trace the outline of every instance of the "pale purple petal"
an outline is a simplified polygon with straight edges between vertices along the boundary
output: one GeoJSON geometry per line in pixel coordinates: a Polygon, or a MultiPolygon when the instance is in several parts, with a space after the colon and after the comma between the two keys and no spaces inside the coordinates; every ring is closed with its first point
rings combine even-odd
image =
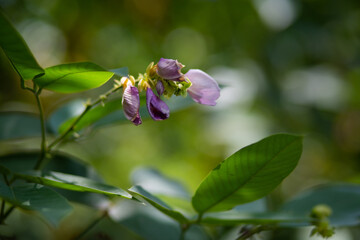
{"type": "Polygon", "coordinates": [[[139,96],[139,92],[137,88],[133,86],[128,85],[125,89],[122,98],[123,110],[125,115],[128,120],[132,121],[135,125],[139,125],[142,123],[141,118],[139,114],[140,102],[139,96]]]}
{"type": "Polygon", "coordinates": [[[201,70],[197,69],[190,69],[185,75],[191,82],[192,84],[188,90],[187,91],[192,99],[196,102],[201,104],[214,106],[215,104],[216,106],[216,100],[219,98],[220,94],[220,89],[216,81],[210,76],[206,73],[201,70]]]}
{"type": "Polygon", "coordinates": [[[162,82],[160,81],[158,81],[156,85],[156,90],[159,96],[161,96],[163,94],[164,90],[164,86],[162,82]]]}
{"type": "Polygon", "coordinates": [[[157,64],[157,74],[162,78],[169,80],[182,80],[183,75],[181,72],[183,65],[176,60],[171,59],[167,59],[161,58],[157,64]]]}
{"type": "Polygon", "coordinates": [[[164,120],[168,118],[170,114],[170,111],[168,107],[165,102],[161,100],[158,96],[155,95],[151,88],[147,88],[146,97],[146,103],[148,111],[150,115],[155,121],[164,120]]]}

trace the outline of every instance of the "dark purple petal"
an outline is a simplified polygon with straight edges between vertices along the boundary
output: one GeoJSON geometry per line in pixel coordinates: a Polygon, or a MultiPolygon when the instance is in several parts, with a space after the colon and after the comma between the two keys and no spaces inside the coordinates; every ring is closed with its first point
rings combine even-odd
{"type": "Polygon", "coordinates": [[[155,95],[151,88],[147,88],[146,97],[146,103],[148,111],[150,115],[153,119],[157,121],[162,120],[169,118],[170,112],[169,108],[168,107],[165,102],[161,100],[158,96],[155,95]]]}
{"type": "Polygon", "coordinates": [[[168,59],[161,58],[157,64],[157,74],[162,78],[169,80],[182,80],[183,75],[181,72],[183,65],[176,60],[168,59]]]}
{"type": "Polygon", "coordinates": [[[163,94],[164,90],[164,86],[162,82],[160,81],[158,81],[156,85],[156,90],[159,96],[161,96],[163,94]]]}
{"type": "Polygon", "coordinates": [[[142,123],[141,118],[139,114],[140,102],[139,96],[139,92],[137,88],[133,86],[128,85],[125,89],[122,98],[123,110],[125,115],[128,120],[132,121],[135,125],[139,125],[142,123]]]}
{"type": "Polygon", "coordinates": [[[201,70],[197,69],[191,69],[184,75],[191,81],[192,85],[188,89],[187,91],[192,99],[196,102],[201,103],[199,104],[209,105],[213,106],[216,105],[216,100],[219,98],[220,94],[220,89],[216,81],[210,76],[201,70]]]}

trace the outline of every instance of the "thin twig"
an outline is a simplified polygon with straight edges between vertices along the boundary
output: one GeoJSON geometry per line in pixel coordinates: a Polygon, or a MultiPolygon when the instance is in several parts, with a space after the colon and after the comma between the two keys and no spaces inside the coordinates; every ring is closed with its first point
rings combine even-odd
{"type": "Polygon", "coordinates": [[[11,213],[15,208],[15,206],[11,206],[4,214],[1,218],[0,220],[0,224],[2,224],[5,220],[11,213]]]}
{"type": "Polygon", "coordinates": [[[75,240],[79,240],[83,237],[94,227],[103,219],[108,215],[107,211],[105,211],[100,217],[96,219],[82,232],[77,236],[73,239],[75,240]]]}
{"type": "Polygon", "coordinates": [[[3,218],[5,209],[5,202],[3,199],[1,203],[0,218],[3,218]]]}

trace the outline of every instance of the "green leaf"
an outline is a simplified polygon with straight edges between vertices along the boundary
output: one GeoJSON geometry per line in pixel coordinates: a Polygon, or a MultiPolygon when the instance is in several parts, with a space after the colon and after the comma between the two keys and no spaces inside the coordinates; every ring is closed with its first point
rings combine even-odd
{"type": "Polygon", "coordinates": [[[29,184],[18,186],[8,187],[4,182],[0,182],[0,197],[6,201],[14,205],[23,209],[36,211],[41,213],[48,221],[54,225],[58,225],[61,220],[72,211],[72,207],[71,207],[66,199],[54,191],[45,187],[34,184],[29,184]]]}
{"type": "Polygon", "coordinates": [[[329,218],[331,225],[336,227],[355,226],[359,225],[360,221],[359,217],[360,215],[360,185],[350,184],[329,184],[310,189],[301,193],[289,202],[285,203],[279,211],[285,213],[304,217],[310,215],[312,208],[319,204],[324,204],[330,207],[332,211],[332,213],[329,218]]]}
{"type": "Polygon", "coordinates": [[[37,183],[48,186],[70,190],[75,191],[86,192],[90,192],[104,194],[111,196],[119,196],[125,198],[131,199],[133,197],[124,190],[119,188],[102,183],[86,178],[78,176],[57,172],[50,172],[30,171],[32,172],[20,173],[16,173],[15,176],[30,182],[37,183]]]}
{"type": "Polygon", "coordinates": [[[17,72],[23,80],[33,79],[34,77],[44,73],[44,70],[39,66],[27,45],[21,36],[6,17],[0,9],[0,45],[6,55],[17,72]]]}
{"type": "Polygon", "coordinates": [[[302,149],[302,137],[283,134],[278,134],[266,138],[256,143],[246,147],[238,151],[218,165],[215,169],[213,169],[200,185],[192,199],[192,203],[195,210],[201,214],[207,211],[218,211],[231,209],[237,205],[253,201],[265,196],[281,183],[282,180],[291,173],[296,166],[301,155],[302,149]]]}
{"type": "Polygon", "coordinates": [[[16,139],[20,138],[31,137],[36,137],[41,136],[41,131],[40,120],[37,115],[28,113],[16,112],[2,112],[0,115],[0,140],[16,139]]]}
{"type": "Polygon", "coordinates": [[[34,82],[42,88],[62,93],[71,93],[78,92],[98,87],[108,81],[114,74],[93,63],[89,62],[80,62],[78,63],[63,64],[50,67],[45,69],[45,74],[41,76],[34,79],[34,82]]]}
{"type": "Polygon", "coordinates": [[[185,216],[179,212],[172,209],[172,208],[162,201],[148,192],[140,186],[134,186],[128,190],[132,195],[139,197],[143,199],[157,209],[168,216],[172,218],[180,223],[184,224],[189,222],[188,218],[183,217],[185,216]]]}

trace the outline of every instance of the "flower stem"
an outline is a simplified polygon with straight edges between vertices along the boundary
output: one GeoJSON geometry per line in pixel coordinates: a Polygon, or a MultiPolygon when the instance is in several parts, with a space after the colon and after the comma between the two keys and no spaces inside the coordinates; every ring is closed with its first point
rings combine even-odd
{"type": "Polygon", "coordinates": [[[108,98],[111,94],[115,93],[121,86],[117,86],[118,85],[115,86],[103,95],[102,95],[96,100],[91,103],[86,104],[86,106],[82,113],[75,119],[73,123],[69,126],[65,132],[64,132],[57,138],[51,143],[50,143],[48,147],[48,151],[49,151],[55,146],[60,143],[71,133],[75,130],[75,127],[78,122],[82,119],[87,112],[95,106],[97,105],[108,98]]]}
{"type": "Polygon", "coordinates": [[[79,240],[83,237],[94,227],[103,219],[108,215],[106,210],[100,217],[96,219],[82,232],[77,236],[73,239],[75,240],[79,240]]]}
{"type": "Polygon", "coordinates": [[[15,208],[15,206],[11,206],[4,214],[0,219],[0,224],[2,224],[5,220],[11,213],[15,208]]]}
{"type": "Polygon", "coordinates": [[[46,136],[45,121],[43,109],[39,96],[41,91],[37,91],[39,92],[34,93],[39,111],[40,116],[41,130],[41,149],[39,158],[34,168],[36,170],[42,169],[41,168],[41,167],[45,159],[47,150],[46,143],[46,136]]]}
{"type": "Polygon", "coordinates": [[[184,224],[186,225],[181,225],[181,229],[180,240],[185,240],[185,235],[188,229],[190,228],[191,224],[184,224]]]}

